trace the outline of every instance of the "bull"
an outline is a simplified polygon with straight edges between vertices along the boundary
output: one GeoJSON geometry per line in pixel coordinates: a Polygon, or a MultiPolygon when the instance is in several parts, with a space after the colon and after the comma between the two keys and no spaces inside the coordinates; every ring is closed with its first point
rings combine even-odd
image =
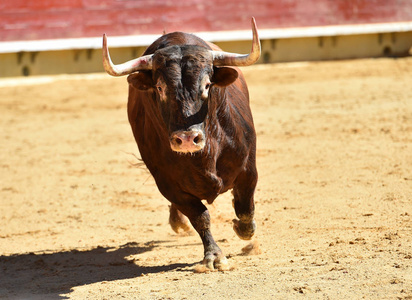
{"type": "Polygon", "coordinates": [[[107,73],[114,76],[128,75],[127,80],[129,85],[128,104],[128,119],[142,159],[153,177],[161,194],[171,202],[169,222],[174,231],[190,230],[189,221],[200,236],[204,247],[204,263],[208,269],[223,269],[227,267],[227,260],[213,238],[210,227],[210,215],[202,200],[212,203],[218,195],[232,189],[234,210],[238,219],[233,219],[233,229],[241,239],[250,240],[255,233],[256,225],[254,218],[254,193],[258,178],[256,166],[256,136],[252,115],[249,104],[249,94],[245,79],[238,66],[248,66],[254,64],[260,57],[260,43],[254,18],[252,18],[253,44],[249,54],[240,54],[224,52],[218,47],[191,34],[180,32],[165,34],[148,47],[141,57],[116,65],[112,63],[108,48],[106,35],[103,35],[103,64],[107,73]]]}

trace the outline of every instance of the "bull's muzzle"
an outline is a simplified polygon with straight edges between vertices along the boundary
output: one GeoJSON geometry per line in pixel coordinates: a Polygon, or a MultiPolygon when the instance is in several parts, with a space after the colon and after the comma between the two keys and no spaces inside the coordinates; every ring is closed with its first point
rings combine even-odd
{"type": "Polygon", "coordinates": [[[205,145],[205,141],[206,141],[204,132],[200,129],[195,128],[187,131],[176,131],[171,134],[170,141],[171,149],[176,152],[185,153],[194,153],[199,151],[203,149],[205,145]]]}

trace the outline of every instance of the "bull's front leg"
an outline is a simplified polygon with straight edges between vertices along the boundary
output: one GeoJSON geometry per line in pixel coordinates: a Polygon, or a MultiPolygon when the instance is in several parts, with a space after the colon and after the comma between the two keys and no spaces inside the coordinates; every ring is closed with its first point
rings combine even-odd
{"type": "Polygon", "coordinates": [[[212,235],[210,228],[210,217],[209,213],[207,209],[199,199],[186,205],[179,205],[175,204],[176,208],[177,208],[188,217],[192,225],[198,233],[202,241],[204,248],[204,255],[203,264],[205,264],[207,268],[212,269],[217,269],[222,270],[226,269],[228,264],[226,258],[223,254],[221,250],[216,243],[212,235]]]}
{"type": "Polygon", "coordinates": [[[254,220],[254,194],[257,182],[258,177],[256,168],[254,163],[237,177],[233,191],[233,197],[234,195],[233,204],[236,215],[239,219],[233,219],[233,228],[236,233],[238,237],[244,240],[250,240],[253,236],[255,232],[256,228],[256,223],[254,220]]]}

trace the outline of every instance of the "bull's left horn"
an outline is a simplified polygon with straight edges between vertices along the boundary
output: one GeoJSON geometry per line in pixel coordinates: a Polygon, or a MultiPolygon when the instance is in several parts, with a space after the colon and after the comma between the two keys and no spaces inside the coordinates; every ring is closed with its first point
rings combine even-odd
{"type": "Polygon", "coordinates": [[[152,55],[146,55],[129,61],[122,64],[114,65],[111,60],[107,44],[107,38],[105,33],[103,36],[103,64],[105,71],[109,74],[113,76],[121,76],[130,74],[137,71],[148,70],[152,70],[152,55]]]}
{"type": "Polygon", "coordinates": [[[253,37],[253,41],[252,48],[250,53],[244,55],[235,53],[231,53],[220,51],[212,51],[213,61],[213,66],[248,66],[253,64],[259,59],[261,52],[261,47],[257,29],[256,22],[253,17],[251,21],[252,25],[253,37]]]}

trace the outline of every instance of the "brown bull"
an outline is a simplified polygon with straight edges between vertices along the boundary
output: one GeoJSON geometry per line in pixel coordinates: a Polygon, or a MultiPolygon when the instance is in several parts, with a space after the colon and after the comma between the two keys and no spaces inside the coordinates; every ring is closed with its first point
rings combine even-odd
{"type": "Polygon", "coordinates": [[[249,95],[245,80],[240,70],[235,66],[246,66],[255,63],[260,55],[260,44],[254,19],[252,19],[253,43],[251,53],[246,55],[223,52],[216,46],[190,34],[179,32],[163,35],[147,48],[143,56],[120,65],[113,65],[108,52],[106,35],[103,39],[103,58],[105,70],[113,76],[129,75],[128,118],[143,161],[153,176],[160,191],[171,203],[170,216],[170,224],[176,232],[180,229],[189,230],[186,215],[200,236],[204,246],[204,262],[208,268],[224,268],[228,261],[214,240],[210,230],[210,216],[202,200],[212,203],[218,195],[232,189],[234,198],[233,202],[236,215],[239,219],[233,220],[233,227],[239,238],[247,240],[253,236],[256,228],[254,217],[254,193],[258,177],[256,167],[256,136],[252,116],[249,105],[249,95]]]}

